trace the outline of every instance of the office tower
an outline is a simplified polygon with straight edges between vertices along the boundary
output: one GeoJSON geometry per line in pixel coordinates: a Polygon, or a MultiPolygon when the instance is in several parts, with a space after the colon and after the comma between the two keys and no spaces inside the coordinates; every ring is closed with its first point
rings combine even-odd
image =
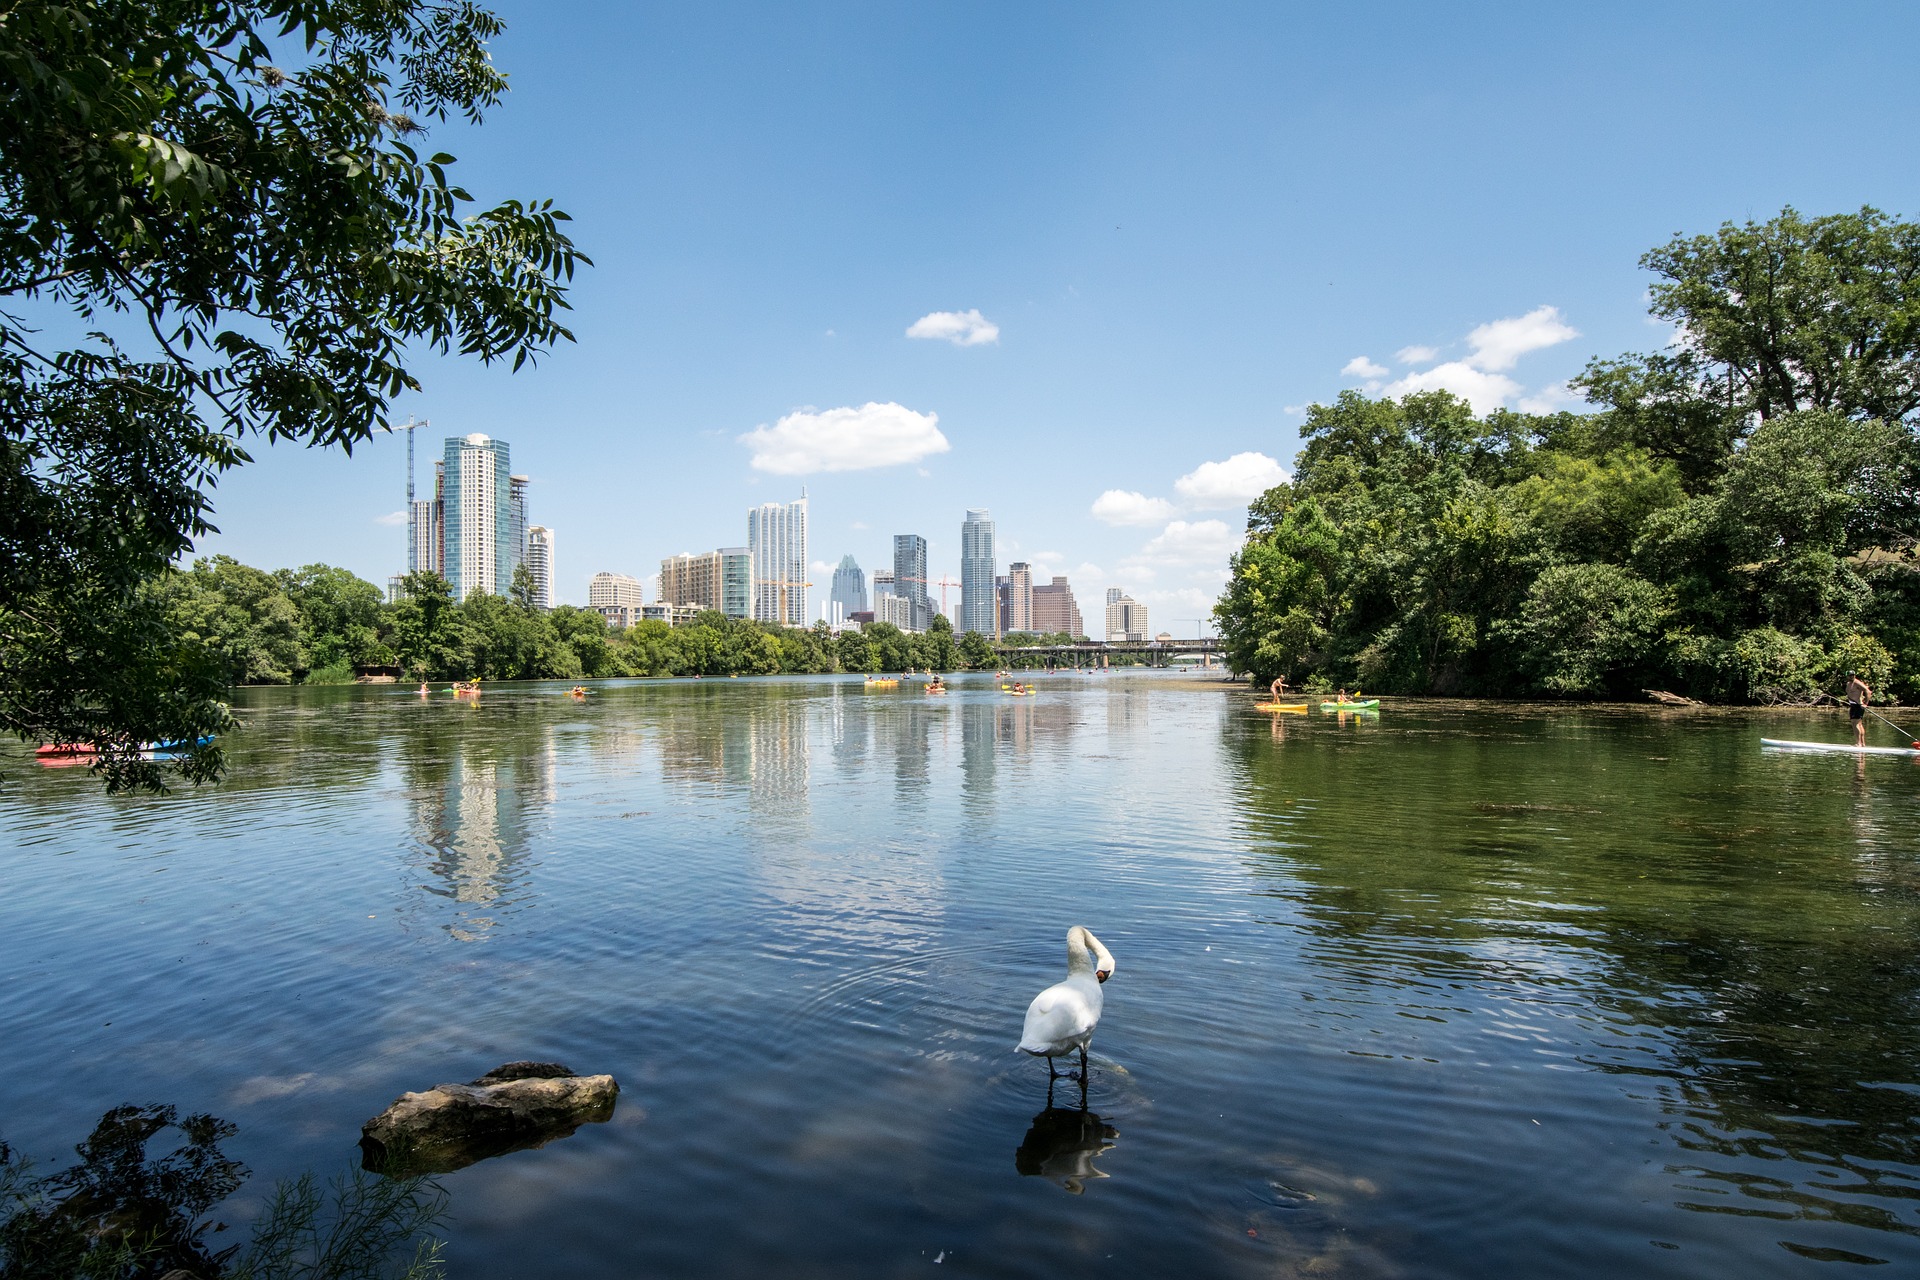
{"type": "Polygon", "coordinates": [[[443,465],[443,504],[444,572],[457,603],[476,591],[504,595],[510,590],[512,569],[519,561],[518,553],[512,546],[511,490],[509,445],[480,433],[445,439],[443,465]]]}
{"type": "Polygon", "coordinates": [[[415,492],[415,432],[427,423],[410,421],[404,427],[408,435],[407,478],[407,495],[408,539],[407,572],[444,573],[442,546],[443,533],[442,518],[443,462],[435,463],[435,491],[433,499],[417,499],[415,492]]]}
{"type": "Polygon", "coordinates": [[[995,593],[994,526],[987,509],[969,509],[962,526],[961,565],[962,592],[961,597],[962,631],[974,631],[991,636],[999,634],[995,593]]]}
{"type": "Polygon", "coordinates": [[[553,606],[554,536],[552,529],[533,524],[527,528],[525,563],[534,582],[533,601],[535,608],[542,612],[550,611],[553,606]]]}
{"type": "Polygon", "coordinates": [[[800,499],[789,504],[769,503],[748,511],[748,546],[751,563],[753,601],[752,616],[755,620],[791,626],[804,626],[807,610],[807,498],[804,490],[800,499]]]}
{"type": "Polygon", "coordinates": [[[1148,639],[1148,610],[1116,588],[1108,590],[1106,610],[1106,638],[1108,642],[1140,642],[1148,639]]]}
{"type": "Polygon", "coordinates": [[[1008,585],[1007,630],[1015,632],[1031,632],[1035,630],[1032,606],[1032,578],[1030,564],[1023,562],[1010,563],[1007,579],[1008,585]]]}
{"type": "Polygon", "coordinates": [[[918,632],[927,630],[931,622],[931,611],[927,590],[927,563],[926,540],[918,535],[902,534],[894,536],[893,575],[895,594],[912,603],[912,621],[908,629],[918,632]]]}
{"type": "Polygon", "coordinates": [[[720,610],[726,617],[744,619],[750,617],[753,600],[753,562],[748,548],[744,547],[720,548],[716,553],[720,561],[720,610]]]}
{"type": "Polygon", "coordinates": [[[644,603],[643,587],[638,580],[628,575],[603,572],[594,574],[589,584],[588,607],[595,609],[610,607],[637,609],[644,603]]]}
{"type": "Polygon", "coordinates": [[[853,613],[868,611],[868,599],[865,575],[851,554],[846,554],[836,569],[833,578],[830,601],[841,606],[842,617],[850,617],[853,613]]]}
{"type": "Polygon", "coordinates": [[[524,562],[527,554],[527,538],[529,529],[527,492],[530,481],[529,477],[522,475],[511,475],[509,481],[509,521],[510,527],[509,542],[511,562],[507,567],[507,576],[510,583],[515,567],[524,562]]]}
{"type": "MultiPolygon", "coordinates": [[[[1006,575],[998,575],[995,579],[994,593],[995,609],[995,635],[1004,635],[1009,629],[1009,581],[1006,575]]],[[[964,595],[962,605],[962,616],[964,616],[964,595]]],[[[965,631],[964,627],[958,629],[965,631]]]]}
{"type": "Polygon", "coordinates": [[[1066,576],[1054,576],[1050,585],[1035,586],[1032,590],[1033,629],[1042,634],[1064,633],[1077,638],[1085,635],[1082,619],[1066,576]]]}

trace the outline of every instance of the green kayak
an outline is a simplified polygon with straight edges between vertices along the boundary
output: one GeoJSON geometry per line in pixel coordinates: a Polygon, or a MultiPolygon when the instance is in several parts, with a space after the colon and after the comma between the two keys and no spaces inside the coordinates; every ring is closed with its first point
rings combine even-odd
{"type": "Polygon", "coordinates": [[[1358,710],[1377,709],[1380,701],[1376,698],[1358,701],[1336,702],[1323,702],[1319,705],[1323,711],[1358,710]]]}

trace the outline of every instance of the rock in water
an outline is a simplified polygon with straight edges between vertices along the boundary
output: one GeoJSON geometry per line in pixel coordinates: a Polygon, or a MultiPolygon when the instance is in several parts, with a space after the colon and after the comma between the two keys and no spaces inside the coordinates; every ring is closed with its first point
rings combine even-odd
{"type": "Polygon", "coordinates": [[[580,1076],[558,1063],[510,1062],[467,1084],[441,1084],[427,1091],[406,1093],[364,1126],[360,1143],[365,1169],[401,1177],[450,1172],[485,1158],[542,1145],[573,1133],[581,1124],[603,1122],[612,1117],[619,1089],[611,1075],[580,1076]]]}

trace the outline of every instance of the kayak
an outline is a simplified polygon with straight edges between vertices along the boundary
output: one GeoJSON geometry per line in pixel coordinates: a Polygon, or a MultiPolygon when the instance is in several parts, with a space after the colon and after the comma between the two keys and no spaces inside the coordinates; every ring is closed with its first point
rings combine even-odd
{"type": "Polygon", "coordinates": [[[1796,741],[1761,738],[1762,746],[1780,749],[1865,755],[1902,756],[1907,757],[1920,756],[1920,749],[1908,747],[1890,747],[1858,746],[1846,743],[1796,741]]]}
{"type": "Polygon", "coordinates": [[[1304,713],[1309,710],[1309,703],[1287,704],[1269,702],[1254,704],[1254,710],[1262,712],[1297,712],[1304,713]]]}
{"type": "Polygon", "coordinates": [[[1378,709],[1379,703],[1378,698],[1358,701],[1338,702],[1324,702],[1319,705],[1323,711],[1378,709]]]}

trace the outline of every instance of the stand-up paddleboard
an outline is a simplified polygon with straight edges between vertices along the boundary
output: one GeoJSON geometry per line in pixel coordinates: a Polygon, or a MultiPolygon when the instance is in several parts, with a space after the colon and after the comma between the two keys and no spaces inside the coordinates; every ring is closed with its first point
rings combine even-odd
{"type": "Polygon", "coordinates": [[[1846,743],[1794,741],[1761,738],[1763,747],[1814,752],[1824,752],[1866,755],[1903,756],[1907,757],[1920,756],[1920,749],[1905,747],[1858,746],[1846,743]]]}
{"type": "Polygon", "coordinates": [[[1304,713],[1309,710],[1309,703],[1288,704],[1269,702],[1254,704],[1254,710],[1261,712],[1291,712],[1304,713]]]}

